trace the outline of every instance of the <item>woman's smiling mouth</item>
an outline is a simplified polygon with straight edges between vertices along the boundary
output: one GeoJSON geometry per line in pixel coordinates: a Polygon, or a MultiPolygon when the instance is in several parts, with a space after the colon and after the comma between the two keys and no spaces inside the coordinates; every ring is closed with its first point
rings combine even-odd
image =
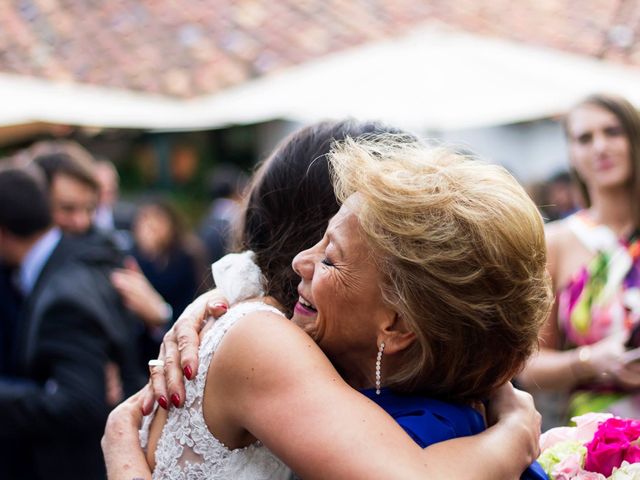
{"type": "Polygon", "coordinates": [[[298,301],[293,309],[298,313],[302,315],[311,316],[311,315],[315,316],[317,313],[317,309],[307,300],[300,295],[298,301]]]}

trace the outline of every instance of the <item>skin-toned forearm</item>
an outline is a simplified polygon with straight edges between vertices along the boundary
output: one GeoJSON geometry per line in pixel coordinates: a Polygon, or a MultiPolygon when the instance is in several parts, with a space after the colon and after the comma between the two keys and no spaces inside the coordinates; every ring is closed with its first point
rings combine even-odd
{"type": "MultiPolygon", "coordinates": [[[[486,480],[518,478],[520,474],[538,454],[539,414],[534,410],[531,395],[516,391],[507,383],[492,397],[488,411],[489,418],[498,418],[497,424],[478,435],[456,439],[433,445],[422,451],[419,458],[410,453],[418,447],[403,433],[397,438],[389,430],[381,430],[388,441],[378,445],[378,435],[364,435],[362,442],[363,448],[357,448],[358,435],[347,442],[349,449],[339,448],[333,453],[327,451],[332,448],[312,448],[313,456],[323,453],[326,457],[319,465],[329,462],[333,465],[345,456],[351,461],[357,457],[362,458],[367,478],[387,478],[472,479],[486,480]],[[389,456],[390,444],[405,445],[389,456]],[[376,458],[380,463],[376,469],[376,458]],[[374,449],[382,447],[377,453],[374,449]]],[[[130,480],[134,478],[150,478],[151,472],[139,443],[137,434],[141,419],[140,406],[142,392],[122,403],[110,415],[102,442],[110,480],[130,480]]],[[[352,420],[371,408],[378,410],[372,403],[349,389],[346,395],[361,404],[346,417],[352,420]]],[[[335,436],[336,432],[353,435],[354,428],[344,432],[345,416],[339,416],[337,428],[329,428],[330,444],[341,442],[335,436]]],[[[363,478],[357,464],[352,467],[353,476],[343,470],[341,478],[363,478]]],[[[305,478],[324,478],[324,468],[314,469],[305,478]]],[[[355,430],[368,424],[370,428],[375,422],[375,417],[367,417],[366,424],[357,423],[355,430]]],[[[320,432],[329,422],[332,415],[326,420],[322,420],[315,431],[320,432]]],[[[309,463],[310,455],[303,455],[303,464],[309,463]]],[[[286,434],[285,440],[288,445],[292,436],[286,434]]],[[[297,417],[302,424],[310,419],[297,417]]],[[[282,429],[283,424],[277,421],[278,430],[282,429]]],[[[302,398],[301,404],[309,403],[302,398]]],[[[349,402],[338,402],[342,405],[349,402]]]]}
{"type": "MultiPolygon", "coordinates": [[[[448,479],[472,479],[476,480],[517,479],[530,460],[517,461],[518,456],[523,457],[518,450],[514,458],[513,437],[494,427],[478,435],[450,440],[429,446],[423,452],[425,472],[429,472],[429,480],[448,479]],[[474,465],[473,471],[469,469],[468,465],[474,465]]],[[[105,460],[107,467],[109,480],[145,480],[151,478],[151,472],[137,439],[137,431],[131,425],[130,431],[116,430],[111,425],[105,433],[103,449],[106,441],[112,443],[116,448],[109,452],[105,451],[105,460]]],[[[397,471],[400,479],[404,473],[400,467],[397,471]]]]}
{"type": "Polygon", "coordinates": [[[130,449],[130,453],[125,453],[119,458],[112,461],[105,459],[107,467],[107,478],[110,480],[151,480],[152,474],[143,456],[139,459],[136,451],[130,449]],[[128,458],[121,458],[123,457],[130,457],[128,458]]]}
{"type": "Polygon", "coordinates": [[[518,376],[519,380],[523,386],[530,390],[570,390],[582,379],[586,380],[590,376],[585,369],[586,366],[581,364],[579,353],[577,349],[563,351],[541,348],[539,352],[533,355],[530,359],[525,370],[518,376]]]}
{"type": "Polygon", "coordinates": [[[571,350],[561,351],[542,347],[539,352],[533,355],[524,371],[519,378],[528,389],[569,389],[577,385],[600,380],[604,373],[614,378],[624,366],[625,343],[628,335],[626,332],[619,332],[591,345],[583,346],[571,350]]]}
{"type": "Polygon", "coordinates": [[[111,274],[111,280],[112,284],[122,297],[123,301],[127,308],[139,317],[150,327],[165,325],[171,318],[170,306],[169,306],[146,278],[142,272],[126,269],[116,269],[111,274]]]}
{"type": "Polygon", "coordinates": [[[146,480],[152,478],[152,473],[139,442],[137,428],[133,425],[123,423],[125,419],[121,416],[114,416],[112,412],[102,440],[102,445],[107,471],[108,480],[134,480],[142,479],[146,480]]]}
{"type": "Polygon", "coordinates": [[[110,413],[101,443],[109,480],[151,480],[151,471],[139,442],[138,431],[142,420],[141,405],[141,395],[147,387],[128,399],[110,413]]]}

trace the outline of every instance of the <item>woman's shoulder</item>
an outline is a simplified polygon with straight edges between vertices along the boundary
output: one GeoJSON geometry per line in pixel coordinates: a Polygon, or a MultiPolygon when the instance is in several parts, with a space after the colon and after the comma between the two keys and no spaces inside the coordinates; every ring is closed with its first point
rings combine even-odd
{"type": "MultiPolygon", "coordinates": [[[[580,211],[568,217],[545,224],[545,233],[548,256],[549,263],[553,273],[553,265],[563,261],[561,259],[572,258],[580,251],[588,256],[590,252],[584,247],[576,250],[577,245],[583,246],[582,240],[577,236],[576,230],[588,228],[584,220],[584,211],[580,211]]],[[[584,256],[581,253],[580,257],[584,256]]]]}
{"type": "Polygon", "coordinates": [[[281,356],[289,351],[297,350],[301,347],[311,351],[320,351],[313,339],[273,307],[261,302],[259,308],[255,307],[255,302],[249,301],[232,308],[229,313],[239,310],[245,310],[245,313],[238,318],[233,327],[226,336],[225,345],[230,351],[233,347],[233,354],[240,354],[241,350],[235,348],[250,348],[255,355],[266,353],[280,353],[276,356],[281,356]]]}
{"type": "Polygon", "coordinates": [[[561,246],[574,245],[576,241],[584,245],[587,249],[595,251],[608,244],[617,244],[618,240],[613,232],[606,226],[595,221],[588,210],[581,210],[565,218],[549,223],[545,226],[545,231],[548,244],[561,246]]]}
{"type": "Polygon", "coordinates": [[[576,219],[578,214],[575,214],[568,217],[550,222],[545,225],[545,234],[548,248],[554,248],[552,247],[560,248],[575,241],[575,236],[571,227],[571,223],[577,220],[576,219]]]}
{"type": "Polygon", "coordinates": [[[292,382],[301,375],[308,375],[310,368],[323,369],[329,372],[335,372],[330,363],[311,337],[272,307],[265,304],[259,310],[252,307],[252,302],[246,302],[228,311],[232,313],[235,308],[246,308],[251,309],[235,321],[233,327],[229,329],[216,352],[215,369],[231,379],[245,378],[255,385],[280,385],[292,382]]]}

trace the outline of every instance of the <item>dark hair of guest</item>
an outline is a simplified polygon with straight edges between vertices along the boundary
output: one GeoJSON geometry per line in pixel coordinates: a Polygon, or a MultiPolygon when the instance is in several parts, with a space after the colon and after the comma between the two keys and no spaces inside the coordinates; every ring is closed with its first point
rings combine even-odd
{"type": "Polygon", "coordinates": [[[46,177],[49,188],[57,175],[65,175],[91,188],[94,192],[98,192],[100,188],[94,172],[94,164],[82,157],[76,157],[65,152],[56,152],[52,153],[46,153],[36,156],[32,161],[42,169],[46,177]]]}
{"type": "Polygon", "coordinates": [[[48,198],[44,184],[33,172],[20,168],[7,168],[0,170],[0,227],[19,237],[26,238],[43,231],[50,227],[52,222],[48,198]]]}

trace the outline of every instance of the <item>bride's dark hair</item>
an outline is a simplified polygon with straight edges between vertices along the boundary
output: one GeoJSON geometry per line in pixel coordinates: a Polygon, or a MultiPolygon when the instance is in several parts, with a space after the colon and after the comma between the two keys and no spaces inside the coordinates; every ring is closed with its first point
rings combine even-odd
{"type": "Polygon", "coordinates": [[[266,278],[266,293],[280,302],[289,317],[298,298],[297,289],[299,278],[291,268],[292,259],[297,253],[310,247],[321,240],[330,218],[340,209],[331,183],[327,155],[336,141],[382,133],[407,133],[377,122],[358,122],[351,119],[337,122],[321,122],[303,128],[293,133],[282,141],[275,150],[256,171],[246,196],[245,209],[236,237],[236,250],[254,250],[258,264],[266,278]]]}

